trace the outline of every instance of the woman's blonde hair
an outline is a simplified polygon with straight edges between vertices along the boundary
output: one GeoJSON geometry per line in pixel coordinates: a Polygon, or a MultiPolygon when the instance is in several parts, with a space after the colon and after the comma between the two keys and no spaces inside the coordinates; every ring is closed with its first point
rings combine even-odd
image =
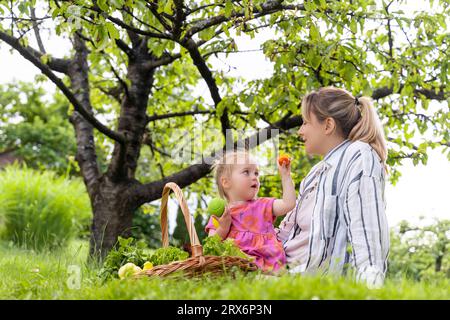
{"type": "Polygon", "coordinates": [[[357,98],[346,90],[334,87],[323,87],[306,95],[302,101],[302,117],[309,122],[312,111],[319,121],[323,122],[328,116],[334,119],[338,128],[346,139],[353,141],[359,140],[370,144],[377,153],[383,164],[385,170],[387,173],[386,157],[387,159],[387,148],[383,128],[379,118],[372,104],[372,98],[364,96],[357,98]]]}
{"type": "Polygon", "coordinates": [[[212,170],[214,175],[215,182],[217,186],[220,197],[224,198],[224,199],[228,200],[228,196],[226,194],[224,190],[221,182],[221,178],[225,176],[230,177],[233,169],[233,165],[238,164],[238,158],[242,157],[246,159],[247,162],[250,158],[250,153],[245,150],[237,150],[235,151],[228,151],[222,155],[222,156],[215,160],[212,166],[212,170]]]}

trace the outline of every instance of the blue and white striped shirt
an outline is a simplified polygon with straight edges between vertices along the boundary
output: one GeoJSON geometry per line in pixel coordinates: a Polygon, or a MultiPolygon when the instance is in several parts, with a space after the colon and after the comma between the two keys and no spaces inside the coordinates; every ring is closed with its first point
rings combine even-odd
{"type": "Polygon", "coordinates": [[[381,161],[375,150],[366,142],[345,140],[326,154],[323,160],[314,166],[306,177],[301,181],[296,207],[286,215],[276,232],[278,237],[286,249],[301,230],[296,227],[297,215],[301,215],[303,207],[301,203],[310,186],[317,183],[317,187],[311,219],[307,259],[305,263],[290,270],[311,273],[325,273],[344,274],[348,263],[356,272],[357,281],[365,281],[370,285],[378,286],[383,283],[387,267],[387,260],[389,252],[389,230],[385,210],[385,199],[384,195],[385,181],[385,172],[381,161]]]}

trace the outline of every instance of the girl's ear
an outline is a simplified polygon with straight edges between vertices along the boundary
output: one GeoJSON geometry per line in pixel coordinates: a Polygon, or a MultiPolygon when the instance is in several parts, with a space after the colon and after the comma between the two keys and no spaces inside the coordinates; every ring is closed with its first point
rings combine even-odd
{"type": "Polygon", "coordinates": [[[220,179],[222,186],[224,189],[228,189],[230,186],[230,179],[229,181],[228,177],[224,176],[223,175],[220,179]]]}
{"type": "Polygon", "coordinates": [[[327,117],[325,120],[325,134],[329,135],[333,134],[336,128],[336,124],[335,120],[331,117],[327,117]]]}

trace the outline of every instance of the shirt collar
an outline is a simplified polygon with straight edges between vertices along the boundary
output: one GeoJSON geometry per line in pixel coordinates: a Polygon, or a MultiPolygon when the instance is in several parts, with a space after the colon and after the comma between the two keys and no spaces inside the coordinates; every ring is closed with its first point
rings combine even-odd
{"type": "Polygon", "coordinates": [[[335,159],[339,159],[339,155],[345,150],[344,146],[348,145],[350,142],[350,140],[349,139],[345,139],[344,141],[332,149],[327,153],[323,159],[323,162],[327,165],[325,166],[330,167],[334,164],[335,160],[335,159]]]}

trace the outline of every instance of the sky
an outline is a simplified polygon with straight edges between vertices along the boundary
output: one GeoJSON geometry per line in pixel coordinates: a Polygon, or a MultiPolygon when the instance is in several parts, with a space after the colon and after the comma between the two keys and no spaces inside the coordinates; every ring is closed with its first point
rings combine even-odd
{"type": "MultiPolygon", "coordinates": [[[[449,199],[450,175],[450,163],[440,149],[430,150],[428,164],[414,166],[410,160],[405,160],[403,165],[400,169],[402,175],[395,186],[387,182],[385,191],[387,204],[386,211],[389,224],[393,226],[403,219],[416,223],[426,224],[434,218],[443,218],[450,219],[450,203],[449,199]],[[426,220],[419,220],[422,215],[426,220]]],[[[239,76],[248,80],[268,77],[273,72],[272,65],[264,56],[262,51],[258,50],[263,42],[273,36],[271,32],[260,33],[254,40],[246,36],[237,37],[235,40],[240,51],[250,50],[247,52],[231,54],[226,58],[222,55],[218,59],[212,58],[211,62],[214,68],[230,69],[230,76],[239,76]]],[[[9,47],[4,43],[0,42],[0,84],[8,83],[19,80],[32,82],[39,70],[15,52],[11,53],[9,47]]],[[[55,56],[63,56],[68,48],[67,40],[53,38],[47,45],[47,52],[55,52],[55,56]]],[[[208,97],[209,93],[206,85],[202,84],[196,89],[196,94],[208,97]]],[[[422,8],[420,2],[414,0],[408,8],[412,10],[422,8]]],[[[53,92],[56,88],[50,83],[46,83],[47,92],[53,92]]],[[[176,205],[172,200],[169,206],[169,211],[173,212],[176,205]]],[[[175,220],[172,213],[170,221],[175,220]]]]}

